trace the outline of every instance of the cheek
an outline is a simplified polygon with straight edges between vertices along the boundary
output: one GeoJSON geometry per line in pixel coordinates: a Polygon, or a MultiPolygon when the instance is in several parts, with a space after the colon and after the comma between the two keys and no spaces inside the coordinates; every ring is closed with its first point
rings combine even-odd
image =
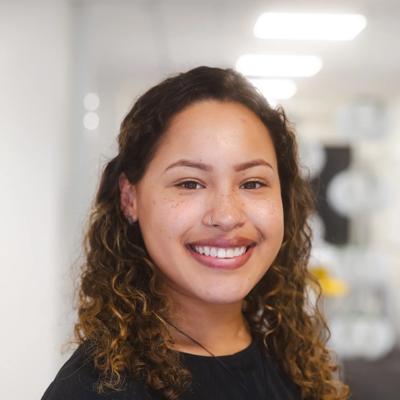
{"type": "Polygon", "coordinates": [[[143,203],[143,233],[148,239],[152,241],[156,238],[159,240],[159,244],[166,243],[172,239],[176,240],[177,236],[182,234],[193,219],[194,211],[193,204],[184,200],[175,199],[171,199],[166,196],[160,196],[157,198],[143,203]]]}
{"type": "Polygon", "coordinates": [[[282,203],[280,199],[273,199],[264,201],[257,205],[253,208],[252,219],[254,221],[254,225],[258,228],[262,235],[269,239],[274,239],[280,242],[283,240],[284,230],[284,219],[283,208],[282,203]]]}

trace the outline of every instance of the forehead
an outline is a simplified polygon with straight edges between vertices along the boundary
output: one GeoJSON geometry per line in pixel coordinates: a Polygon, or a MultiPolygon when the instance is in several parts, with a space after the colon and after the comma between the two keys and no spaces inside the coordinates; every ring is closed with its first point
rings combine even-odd
{"type": "Polygon", "coordinates": [[[258,116],[251,110],[239,102],[211,100],[204,100],[193,103],[182,110],[172,117],[166,132],[166,137],[177,131],[188,130],[193,131],[225,126],[224,127],[238,133],[242,128],[268,130],[258,116]]]}
{"type": "Polygon", "coordinates": [[[275,162],[275,152],[269,131],[257,115],[242,104],[234,102],[224,102],[213,100],[207,100],[194,103],[187,107],[172,118],[156,153],[156,158],[193,157],[216,162],[234,160],[240,162],[247,161],[247,158],[266,157],[275,162]]]}

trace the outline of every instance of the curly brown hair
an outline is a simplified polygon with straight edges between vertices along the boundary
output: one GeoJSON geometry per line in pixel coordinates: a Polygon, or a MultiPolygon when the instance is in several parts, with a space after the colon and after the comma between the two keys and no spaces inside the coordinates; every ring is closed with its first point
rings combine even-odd
{"type": "Polygon", "coordinates": [[[190,383],[190,373],[180,363],[179,353],[170,349],[171,338],[164,318],[171,308],[160,290],[157,269],[146,250],[139,223],[129,225],[120,208],[119,176],[124,172],[132,184],[138,183],[143,176],[172,117],[194,102],[209,99],[241,103],[256,114],[269,130],[277,156],[285,223],[283,244],[275,260],[268,271],[244,300],[243,311],[253,336],[261,339],[269,353],[274,357],[289,376],[300,388],[302,399],[348,399],[348,388],[337,377],[337,366],[325,345],[330,333],[320,310],[308,300],[309,287],[317,287],[307,269],[311,245],[311,233],[307,220],[313,209],[313,202],[309,186],[300,174],[295,136],[283,110],[271,108],[263,96],[240,74],[230,69],[199,67],[165,80],[142,95],[123,120],[119,136],[119,154],[105,166],[89,219],[84,244],[86,258],[82,268],[78,300],[78,320],[74,328],[76,343],[89,343],[94,364],[100,375],[97,390],[101,392],[107,389],[119,390],[129,376],[146,384],[149,389],[168,399],[177,399],[190,383]]]}

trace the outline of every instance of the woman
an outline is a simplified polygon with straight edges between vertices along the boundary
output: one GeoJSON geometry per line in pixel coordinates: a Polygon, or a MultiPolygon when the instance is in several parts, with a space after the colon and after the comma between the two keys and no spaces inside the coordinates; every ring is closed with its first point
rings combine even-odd
{"type": "Polygon", "coordinates": [[[322,315],[306,301],[311,281],[306,268],[310,249],[310,232],[307,222],[312,204],[309,188],[299,174],[296,142],[283,111],[272,109],[261,95],[237,72],[215,68],[200,67],[166,80],[151,89],[139,99],[123,121],[119,138],[119,153],[105,168],[89,223],[86,239],[86,262],[83,268],[75,333],[79,347],[61,370],[44,395],[43,400],[112,398],[121,399],[347,399],[347,387],[335,378],[336,368],[325,345],[328,331],[322,315]]]}

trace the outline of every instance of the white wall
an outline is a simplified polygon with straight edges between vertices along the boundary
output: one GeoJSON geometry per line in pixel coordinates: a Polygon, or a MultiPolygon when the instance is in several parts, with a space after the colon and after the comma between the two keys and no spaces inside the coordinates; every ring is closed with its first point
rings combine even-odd
{"type": "Polygon", "coordinates": [[[68,169],[70,94],[70,26],[69,7],[65,1],[0,1],[0,177],[1,185],[0,208],[0,306],[1,322],[0,337],[2,361],[0,365],[0,398],[20,400],[40,398],[63,359],[60,353],[61,344],[66,340],[65,320],[60,310],[70,308],[70,304],[64,305],[65,297],[59,293],[68,293],[68,266],[69,240],[66,236],[65,185],[68,169]]]}

